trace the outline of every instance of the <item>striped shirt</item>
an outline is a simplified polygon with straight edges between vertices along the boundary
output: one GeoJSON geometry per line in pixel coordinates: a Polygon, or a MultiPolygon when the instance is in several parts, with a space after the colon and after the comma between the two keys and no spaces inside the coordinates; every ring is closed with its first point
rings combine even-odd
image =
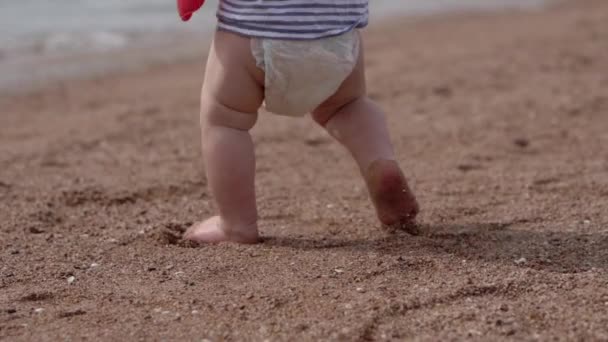
{"type": "Polygon", "coordinates": [[[367,26],[369,17],[368,0],[221,0],[217,14],[218,20],[218,29],[232,32],[250,37],[295,40],[311,40],[340,35],[353,29],[367,26]]]}

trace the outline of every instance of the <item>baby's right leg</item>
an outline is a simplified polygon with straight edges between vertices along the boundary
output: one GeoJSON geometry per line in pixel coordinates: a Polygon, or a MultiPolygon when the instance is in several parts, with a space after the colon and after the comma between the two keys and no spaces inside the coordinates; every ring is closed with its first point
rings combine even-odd
{"type": "Polygon", "coordinates": [[[395,158],[393,149],[383,111],[366,94],[365,76],[362,53],[354,70],[334,95],[313,112],[313,119],[328,130],[331,135],[348,149],[356,161],[365,180],[378,217],[384,227],[390,230],[403,230],[413,234],[419,233],[415,223],[415,219],[419,211],[418,204],[395,158]]]}
{"type": "Polygon", "coordinates": [[[257,212],[254,183],[255,167],[254,147],[249,131],[254,125],[257,119],[257,112],[263,100],[263,72],[256,67],[251,52],[249,39],[225,32],[217,32],[208,59],[201,99],[201,126],[204,164],[209,188],[219,211],[218,215],[192,226],[185,234],[186,239],[201,243],[215,243],[227,241],[242,243],[255,243],[259,241],[257,225],[257,212]]]}

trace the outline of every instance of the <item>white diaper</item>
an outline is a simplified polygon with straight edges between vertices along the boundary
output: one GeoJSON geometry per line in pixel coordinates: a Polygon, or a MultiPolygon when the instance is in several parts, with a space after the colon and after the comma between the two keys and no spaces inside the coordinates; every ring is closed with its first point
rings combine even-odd
{"type": "Polygon", "coordinates": [[[359,57],[360,43],[358,34],[355,29],[339,36],[313,40],[297,41],[253,38],[251,42],[252,52],[258,67],[265,71],[265,106],[268,111],[277,114],[291,116],[302,116],[312,111],[336,92],[345,79],[352,73],[359,57]]]}

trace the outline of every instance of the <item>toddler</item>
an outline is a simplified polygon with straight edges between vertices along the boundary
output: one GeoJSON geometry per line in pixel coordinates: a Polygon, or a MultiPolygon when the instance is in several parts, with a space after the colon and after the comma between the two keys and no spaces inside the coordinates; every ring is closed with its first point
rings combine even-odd
{"type": "MultiPolygon", "coordinates": [[[[190,227],[184,235],[185,239],[201,243],[235,242],[248,244],[260,242],[254,182],[255,172],[254,146],[249,131],[256,122],[259,110],[263,104],[268,112],[296,117],[308,114],[351,153],[357,163],[368,190],[379,220],[383,226],[392,230],[399,229],[416,234],[415,218],[419,210],[418,205],[396,160],[383,112],[366,94],[364,55],[359,30],[368,24],[368,0],[220,0],[218,12],[218,25],[208,58],[201,98],[201,123],[204,164],[210,192],[217,205],[218,215],[190,227]]],[[[191,15],[182,13],[182,18],[187,19],[191,15]]]]}

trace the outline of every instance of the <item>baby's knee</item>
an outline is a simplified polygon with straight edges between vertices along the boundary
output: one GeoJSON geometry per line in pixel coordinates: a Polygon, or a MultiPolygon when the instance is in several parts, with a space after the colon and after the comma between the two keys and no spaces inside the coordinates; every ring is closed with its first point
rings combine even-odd
{"type": "Polygon", "coordinates": [[[257,112],[250,113],[240,112],[220,102],[215,99],[203,98],[201,104],[200,122],[203,129],[215,126],[225,127],[239,130],[248,131],[255,125],[258,116],[257,112]]]}

